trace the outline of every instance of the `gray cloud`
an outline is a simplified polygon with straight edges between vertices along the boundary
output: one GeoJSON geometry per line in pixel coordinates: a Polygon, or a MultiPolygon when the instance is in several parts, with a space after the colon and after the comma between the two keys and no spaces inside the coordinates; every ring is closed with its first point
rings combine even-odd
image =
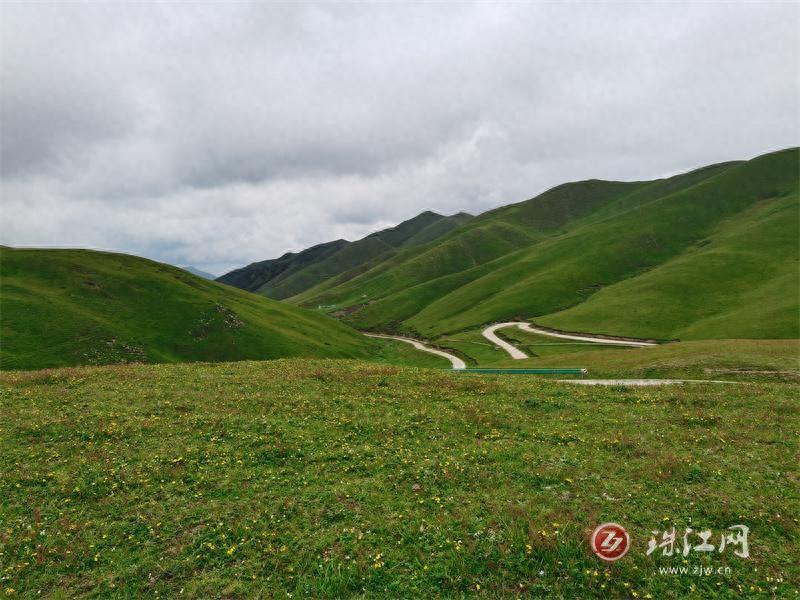
{"type": "Polygon", "coordinates": [[[476,212],[529,197],[562,181],[593,177],[616,179],[651,178],[713,162],[749,156],[798,143],[799,10],[797,3],[619,4],[357,4],[6,4],[1,8],[2,121],[2,243],[17,245],[83,246],[125,251],[217,272],[338,237],[355,238],[425,210],[476,212]]]}

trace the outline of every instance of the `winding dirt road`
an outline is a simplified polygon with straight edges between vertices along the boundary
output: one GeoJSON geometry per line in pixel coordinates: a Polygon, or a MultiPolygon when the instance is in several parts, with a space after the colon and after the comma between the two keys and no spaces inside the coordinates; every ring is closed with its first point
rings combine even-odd
{"type": "Polygon", "coordinates": [[[587,334],[571,334],[555,332],[536,327],[526,322],[501,322],[486,327],[482,332],[483,337],[504,350],[514,359],[527,359],[527,355],[512,344],[498,337],[495,332],[499,329],[507,327],[516,327],[523,331],[534,334],[561,339],[618,346],[635,347],[648,347],[657,346],[656,342],[613,339],[587,334]]]}
{"type": "Polygon", "coordinates": [[[455,370],[461,370],[466,368],[466,364],[463,360],[456,356],[447,352],[429,347],[417,340],[410,338],[403,337],[369,333],[364,333],[365,336],[376,338],[391,339],[405,342],[411,344],[418,350],[426,352],[448,359],[455,370]]]}
{"type": "Polygon", "coordinates": [[[529,357],[526,354],[513,345],[497,336],[494,332],[498,329],[511,326],[518,326],[522,323],[506,322],[504,323],[494,324],[484,329],[482,332],[483,337],[504,350],[514,359],[525,359],[529,357]]]}
{"type": "Polygon", "coordinates": [[[749,384],[749,382],[714,380],[690,380],[668,379],[568,379],[566,380],[556,380],[560,383],[564,383],[581,385],[600,386],[658,386],[676,384],[696,383],[699,384],[736,384],[738,385],[749,384]]]}
{"type": "MultiPolygon", "coordinates": [[[[526,322],[504,322],[488,326],[482,331],[482,335],[488,340],[504,350],[514,359],[524,359],[529,357],[513,345],[498,337],[495,333],[499,328],[515,326],[524,331],[557,338],[611,345],[635,347],[645,347],[656,346],[656,342],[629,340],[610,339],[593,336],[589,334],[568,334],[549,331],[535,327],[526,322]]],[[[596,386],[655,386],[696,383],[701,384],[740,384],[745,382],[710,380],[654,379],[561,379],[559,383],[596,386]]],[[[462,359],[450,353],[430,347],[416,339],[398,336],[361,332],[366,336],[376,338],[390,339],[404,342],[412,345],[418,350],[439,356],[449,360],[454,370],[466,370],[466,364],[462,359]]]]}
{"type": "MultiPolygon", "coordinates": [[[[656,343],[619,340],[612,340],[581,335],[560,334],[532,327],[528,323],[512,322],[491,325],[482,332],[485,338],[507,351],[514,358],[528,358],[525,354],[514,346],[496,336],[494,332],[500,328],[510,326],[518,326],[521,330],[557,337],[617,345],[642,346],[654,346],[656,343]]],[[[694,383],[701,384],[742,384],[746,382],[709,380],[656,379],[562,379],[557,382],[562,383],[595,386],[657,386],[694,383]]],[[[366,336],[375,338],[392,339],[410,344],[420,351],[427,352],[450,360],[453,370],[463,370],[467,368],[465,362],[457,356],[444,351],[432,348],[415,339],[405,337],[361,332],[366,336]]]]}

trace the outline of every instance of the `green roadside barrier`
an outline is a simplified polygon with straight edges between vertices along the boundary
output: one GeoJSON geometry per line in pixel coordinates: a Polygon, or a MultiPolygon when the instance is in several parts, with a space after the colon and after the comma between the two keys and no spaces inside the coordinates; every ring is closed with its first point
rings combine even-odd
{"type": "Polygon", "coordinates": [[[465,369],[453,369],[454,372],[465,373],[500,374],[522,374],[543,375],[547,374],[568,375],[576,375],[583,377],[588,371],[584,368],[523,368],[519,369],[511,368],[469,368],[465,369]]]}

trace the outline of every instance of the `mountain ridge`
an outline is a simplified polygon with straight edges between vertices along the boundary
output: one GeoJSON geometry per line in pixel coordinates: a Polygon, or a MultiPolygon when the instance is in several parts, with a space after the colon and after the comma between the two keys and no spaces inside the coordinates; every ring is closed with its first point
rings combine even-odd
{"type": "Polygon", "coordinates": [[[800,337],[800,325],[790,315],[799,302],[791,271],[762,270],[777,277],[774,292],[761,299],[778,311],[772,324],[755,317],[756,304],[734,289],[733,281],[761,290],[757,272],[748,262],[747,277],[735,274],[737,243],[767,265],[797,264],[797,219],[769,219],[749,210],[764,203],[788,216],[797,212],[799,149],[791,148],[745,160],[720,163],[661,179],[637,182],[581,181],[558,185],[534,198],[484,212],[431,243],[403,251],[344,281],[324,282],[288,300],[306,306],[329,306],[355,327],[378,331],[394,331],[431,338],[503,319],[535,319],[543,324],[602,334],[669,339],[686,335],[690,340],[711,337],[800,337]],[[666,279],[661,286],[648,285],[649,308],[607,291],[655,270],[666,279]],[[737,301],[747,303],[738,323],[703,311],[714,305],[720,311],[733,311],[737,301]],[[723,257],[728,278],[715,277],[707,266],[723,257]],[[693,254],[696,244],[710,244],[716,253],[693,254]],[[601,298],[617,306],[614,318],[602,309],[601,298]],[[687,290],[688,297],[672,298],[675,286],[687,290]],[[686,308],[679,317],[670,307],[676,303],[686,308]],[[640,322],[623,316],[642,315],[640,322]],[[743,317],[759,325],[747,327],[743,317]],[[754,226],[747,230],[747,219],[754,219],[754,226]],[[669,265],[674,260],[685,272],[669,265]],[[703,318],[704,326],[691,321],[703,318]],[[672,320],[658,317],[672,313],[672,320]]]}
{"type": "Polygon", "coordinates": [[[377,258],[386,259],[401,249],[420,245],[434,240],[474,217],[463,211],[447,217],[431,211],[425,211],[392,227],[375,232],[352,242],[341,239],[319,244],[298,252],[288,252],[278,258],[259,261],[222,275],[216,281],[276,299],[285,299],[303,292],[326,280],[352,270],[362,268],[377,258]]]}

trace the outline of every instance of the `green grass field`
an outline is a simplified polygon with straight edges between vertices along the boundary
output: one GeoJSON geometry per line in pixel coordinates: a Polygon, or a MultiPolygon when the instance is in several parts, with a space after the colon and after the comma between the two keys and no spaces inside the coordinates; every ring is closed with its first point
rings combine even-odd
{"type": "Polygon", "coordinates": [[[580,388],[537,378],[477,376],[351,361],[287,361],[108,366],[0,374],[0,593],[20,598],[232,598],[325,597],[746,598],[797,597],[799,574],[800,499],[797,482],[798,386],[784,384],[690,385],[662,388],[580,388]],[[732,551],[680,555],[645,554],[652,531],[711,529],[714,545],[725,528],[739,523],[749,526],[750,559],[736,557],[732,551]],[[597,524],[610,520],[624,524],[631,536],[631,552],[617,563],[604,564],[589,551],[587,537],[597,524]],[[729,567],[729,574],[704,576],[660,574],[659,567],[729,567]]]}

